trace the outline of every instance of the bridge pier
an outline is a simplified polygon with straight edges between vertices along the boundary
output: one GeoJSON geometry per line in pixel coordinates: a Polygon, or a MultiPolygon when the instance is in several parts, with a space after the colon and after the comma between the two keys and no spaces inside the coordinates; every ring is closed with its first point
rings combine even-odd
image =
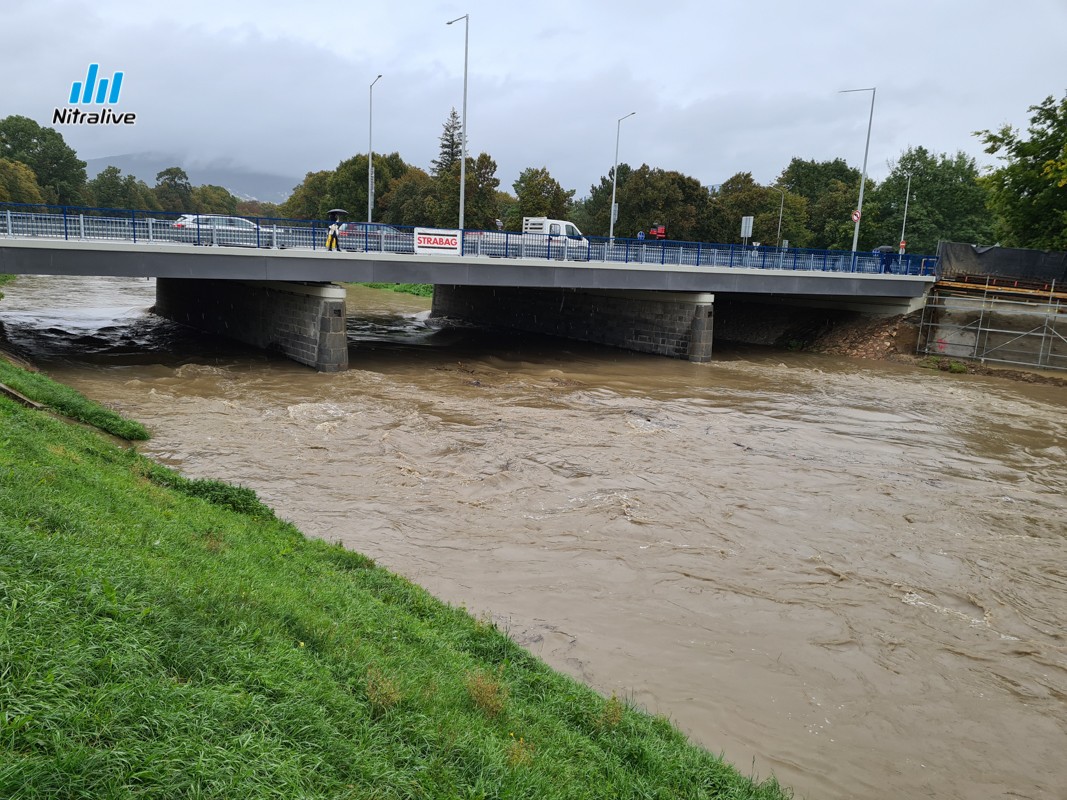
{"type": "Polygon", "coordinates": [[[712,355],[714,308],[714,294],[698,292],[562,289],[435,285],[431,317],[457,320],[476,325],[518,330],[604,344],[630,350],[687,359],[694,362],[708,362],[712,355]]]}
{"type": "Polygon", "coordinates": [[[293,360],[324,372],[335,372],[348,368],[348,353],[345,326],[345,290],[332,284],[314,283],[157,278],[155,314],[206,332],[228,337],[261,348],[280,351],[293,360]]]}

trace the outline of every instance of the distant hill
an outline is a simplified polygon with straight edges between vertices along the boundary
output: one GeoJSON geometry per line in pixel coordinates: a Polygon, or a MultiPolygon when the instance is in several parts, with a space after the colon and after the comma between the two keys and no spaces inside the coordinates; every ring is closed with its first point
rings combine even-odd
{"type": "Polygon", "coordinates": [[[188,158],[171,154],[147,152],[109,156],[87,160],[87,173],[91,179],[108,166],[118,167],[125,175],[133,175],[150,186],[155,185],[155,176],[167,167],[178,166],[185,170],[193,185],[208,184],[222,186],[239,198],[282,203],[290,194],[303,178],[248,170],[229,161],[217,161],[204,164],[188,163],[188,158]]]}

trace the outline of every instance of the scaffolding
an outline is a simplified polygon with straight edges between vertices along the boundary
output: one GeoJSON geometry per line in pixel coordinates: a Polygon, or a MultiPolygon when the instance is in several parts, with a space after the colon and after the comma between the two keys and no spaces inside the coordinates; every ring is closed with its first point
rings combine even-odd
{"type": "Polygon", "coordinates": [[[1057,290],[1055,282],[1044,284],[984,277],[984,283],[956,278],[935,283],[924,307],[916,352],[924,354],[1055,370],[1067,370],[1067,292],[1057,290]]]}

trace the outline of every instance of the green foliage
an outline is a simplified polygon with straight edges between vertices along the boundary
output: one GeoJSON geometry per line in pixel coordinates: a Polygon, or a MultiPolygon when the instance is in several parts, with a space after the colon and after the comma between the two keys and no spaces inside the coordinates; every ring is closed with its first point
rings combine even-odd
{"type": "Polygon", "coordinates": [[[87,185],[89,199],[92,205],[99,208],[156,210],[162,209],[151,188],[131,175],[123,176],[120,167],[108,166],[99,172],[87,185]]]}
{"type": "Polygon", "coordinates": [[[940,240],[985,244],[992,243],[993,219],[987,208],[987,193],[980,182],[976,161],[963,153],[934,155],[922,147],[907,149],[893,166],[890,175],[870,193],[872,214],[865,213],[864,226],[869,225],[879,244],[898,246],[903,225],[908,251],[918,253],[935,253],[940,240]],[[904,209],[907,199],[907,220],[904,226],[904,209]],[[910,198],[908,194],[908,178],[911,174],[910,198]]]}
{"type": "Polygon", "coordinates": [[[166,487],[191,497],[195,497],[218,506],[242,514],[261,519],[275,519],[274,511],[261,502],[255,492],[249,488],[231,485],[217,480],[197,479],[189,479],[172,470],[157,464],[147,463],[144,470],[147,477],[158,485],[166,487]]]}
{"type": "Polygon", "coordinates": [[[453,167],[458,164],[462,156],[463,134],[461,121],[454,106],[443,126],[443,131],[440,138],[439,156],[431,162],[431,175],[437,179],[451,174],[453,167]]]}
{"type": "Polygon", "coordinates": [[[433,297],[433,284],[411,284],[405,283],[401,284],[383,283],[367,283],[363,285],[369,288],[382,289],[424,297],[433,297]]]}
{"type": "Polygon", "coordinates": [[[37,183],[36,176],[31,168],[20,162],[5,158],[0,158],[0,202],[7,202],[37,204],[44,203],[44,197],[37,183]]]}
{"type": "Polygon", "coordinates": [[[172,212],[187,212],[194,210],[193,191],[187,174],[182,168],[175,166],[164,169],[156,175],[156,184],[154,188],[156,199],[162,210],[172,212]]]}
{"type": "Polygon", "coordinates": [[[757,784],[686,740],[665,721],[596,694],[546,666],[489,624],[436,600],[415,585],[331,544],[304,539],[292,526],[269,516],[243,514],[145,479],[159,470],[136,453],[0,398],[0,676],[0,797],[154,797],[448,798],[461,797],[613,798],[633,797],[777,800],[787,796],[773,780],[757,784]]]}
{"type": "Polygon", "coordinates": [[[1028,130],[1029,138],[1023,139],[1015,129],[1005,125],[997,131],[984,130],[976,133],[985,145],[986,152],[1000,157],[1004,164],[982,179],[990,195],[989,205],[995,216],[998,235],[1002,245],[1040,249],[1067,250],[1067,93],[1057,102],[1051,94],[1040,103],[1029,108],[1032,113],[1028,130]]]}
{"type": "Polygon", "coordinates": [[[236,213],[241,216],[251,218],[259,217],[264,218],[280,218],[282,215],[281,205],[275,203],[256,200],[239,200],[237,203],[236,213]]]}
{"type": "Polygon", "coordinates": [[[232,215],[237,213],[238,199],[223,187],[214,185],[200,185],[192,188],[192,210],[199,213],[232,215]]]}
{"type": "MultiPolygon", "coordinates": [[[[501,210],[498,203],[499,180],[496,176],[497,163],[484,151],[475,159],[467,158],[464,227],[468,229],[496,229],[495,220],[500,217],[501,210]]],[[[460,166],[458,162],[452,165],[450,172],[439,175],[435,180],[434,224],[441,227],[455,227],[458,223],[460,166]]]]}
{"type": "Polygon", "coordinates": [[[46,202],[62,204],[77,204],[82,202],[87,178],[84,161],[79,160],[75,151],[66,144],[61,134],[51,128],[44,128],[31,119],[23,116],[13,115],[0,120],[0,158],[21,162],[32,170],[46,202]]]}
{"type": "Polygon", "coordinates": [[[615,227],[617,234],[633,236],[638,230],[646,230],[657,224],[666,225],[667,238],[687,240],[706,239],[709,232],[706,216],[708,193],[698,180],[676,171],[659,169],[642,163],[616,191],[619,212],[615,227]]]}
{"type": "Polygon", "coordinates": [[[437,213],[436,183],[432,177],[424,171],[416,167],[410,167],[407,171],[393,182],[389,192],[380,197],[376,188],[376,207],[383,209],[375,218],[390,224],[405,226],[423,226],[435,224],[437,213]]]}
{"type": "MultiPolygon", "coordinates": [[[[323,217],[329,208],[344,208],[349,211],[353,219],[365,219],[368,195],[368,160],[365,155],[359,154],[340,163],[326,181],[325,207],[320,209],[323,217]]],[[[374,177],[375,189],[374,220],[381,220],[382,197],[388,195],[396,183],[410,168],[400,157],[397,152],[388,155],[376,154],[374,158],[374,177]]]]}
{"type": "Polygon", "coordinates": [[[316,172],[308,172],[300,185],[296,186],[288,199],[281,205],[282,216],[287,218],[300,219],[325,219],[326,211],[331,207],[327,201],[327,185],[332,174],[332,171],[325,170],[316,172]]]}
{"type": "Polygon", "coordinates": [[[42,374],[21,369],[0,358],[0,381],[30,399],[70,418],[95,427],[103,431],[130,441],[148,440],[149,434],[142,424],[127,419],[87,399],[69,387],[56,383],[42,374]]]}
{"type": "MultiPolygon", "coordinates": [[[[793,245],[823,249],[832,248],[850,248],[854,228],[850,218],[851,211],[857,207],[861,171],[848,166],[843,159],[819,162],[794,157],[779,177],[777,184],[787,189],[790,194],[798,195],[806,200],[806,217],[800,231],[791,227],[789,236],[783,235],[793,245]]],[[[865,194],[872,184],[868,183],[865,194]]]]}
{"type": "Polygon", "coordinates": [[[513,184],[517,200],[501,217],[507,230],[520,231],[523,217],[543,216],[556,219],[569,219],[574,190],[565,190],[550,174],[546,167],[536,168],[531,167],[524,170],[513,184]]]}
{"type": "MultiPolygon", "coordinates": [[[[585,234],[597,236],[608,236],[610,228],[610,214],[612,190],[612,179],[610,170],[608,176],[602,176],[599,183],[590,187],[590,193],[588,197],[574,203],[571,219],[585,234]]],[[[620,187],[624,186],[633,170],[627,163],[620,163],[617,168],[616,199],[620,187]]],[[[626,231],[619,225],[615,225],[620,236],[633,236],[637,231],[626,231]]]]}

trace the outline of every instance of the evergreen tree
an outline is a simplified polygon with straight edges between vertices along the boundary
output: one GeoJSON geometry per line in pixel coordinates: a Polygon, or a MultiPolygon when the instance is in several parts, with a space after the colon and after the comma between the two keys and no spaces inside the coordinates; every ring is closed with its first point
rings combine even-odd
{"type": "Polygon", "coordinates": [[[440,148],[439,157],[431,162],[432,167],[431,173],[435,178],[450,175],[453,165],[458,164],[462,155],[463,144],[462,135],[463,127],[455,108],[453,106],[448,119],[443,126],[443,130],[440,140],[440,148]]]}

